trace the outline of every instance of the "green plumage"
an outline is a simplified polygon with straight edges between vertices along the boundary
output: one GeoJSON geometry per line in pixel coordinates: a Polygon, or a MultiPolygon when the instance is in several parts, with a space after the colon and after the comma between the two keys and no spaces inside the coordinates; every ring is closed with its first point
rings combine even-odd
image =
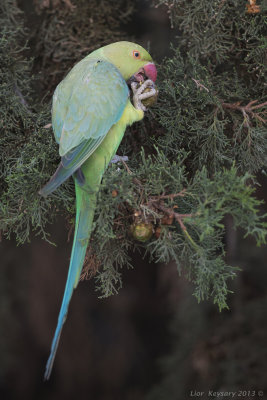
{"type": "Polygon", "coordinates": [[[136,44],[125,42],[118,42],[97,50],[77,64],[57,87],[53,97],[52,116],[52,123],[56,141],[59,143],[59,152],[61,156],[61,162],[56,172],[50,180],[40,191],[41,195],[47,196],[72,175],[74,176],[76,193],[76,217],[74,238],[68,276],[63,299],[59,315],[58,322],[45,372],[45,379],[49,379],[57,349],[63,325],[67,315],[68,307],[73,291],[79,280],[90,236],[99,187],[103,174],[112,158],[115,154],[124,134],[126,126],[143,118],[144,111],[134,108],[129,99],[129,91],[126,81],[141,68],[152,60],[150,55],[141,47],[136,44]],[[143,59],[134,60],[134,52],[137,48],[143,59]]]}
{"type": "Polygon", "coordinates": [[[116,67],[106,61],[93,58],[87,57],[75,66],[66,77],[58,86],[53,97],[53,104],[52,121],[56,140],[60,144],[59,151],[60,155],[63,156],[84,141],[90,141],[91,145],[88,149],[89,153],[93,151],[105,136],[111,126],[119,120],[124,109],[128,95],[128,88],[123,78],[116,67]]]}

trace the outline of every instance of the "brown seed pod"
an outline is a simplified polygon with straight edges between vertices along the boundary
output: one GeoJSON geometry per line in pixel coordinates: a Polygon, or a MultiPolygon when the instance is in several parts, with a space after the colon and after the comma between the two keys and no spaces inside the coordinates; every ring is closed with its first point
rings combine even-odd
{"type": "MultiPolygon", "coordinates": [[[[158,90],[155,84],[154,86],[155,91],[156,89],[156,93],[155,95],[148,98],[142,100],[143,105],[146,107],[150,107],[154,105],[157,101],[158,95],[158,90]]],[[[147,87],[143,92],[143,93],[147,93],[147,92],[151,91],[152,87],[147,87]]]]}
{"type": "Polygon", "coordinates": [[[154,234],[157,239],[160,237],[161,231],[161,227],[159,226],[157,226],[155,230],[154,234]]]}
{"type": "Polygon", "coordinates": [[[165,215],[161,220],[161,224],[166,225],[171,225],[173,222],[174,217],[170,215],[165,215]]]}

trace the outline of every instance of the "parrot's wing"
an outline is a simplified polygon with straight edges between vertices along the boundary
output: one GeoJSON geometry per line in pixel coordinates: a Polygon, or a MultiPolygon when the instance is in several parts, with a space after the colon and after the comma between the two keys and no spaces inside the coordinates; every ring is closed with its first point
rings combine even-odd
{"type": "Polygon", "coordinates": [[[65,156],[69,159],[76,158],[79,152],[72,150],[84,142],[89,156],[91,147],[93,152],[103,139],[113,124],[115,124],[120,118],[126,105],[127,99],[129,95],[129,91],[126,83],[119,71],[114,65],[106,61],[86,58],[74,67],[66,77],[58,86],[53,97],[52,120],[53,127],[56,139],[60,145],[59,152],[61,156],[65,156]]]}
{"type": "Polygon", "coordinates": [[[59,151],[62,157],[61,162],[57,170],[48,183],[41,189],[39,193],[45,196],[51,193],[79,168],[101,143],[110,129],[121,117],[129,95],[129,91],[126,83],[119,71],[114,65],[106,61],[86,58],[73,68],[63,81],[58,85],[53,98],[52,117],[52,121],[55,137],[60,146],[59,151]]]}

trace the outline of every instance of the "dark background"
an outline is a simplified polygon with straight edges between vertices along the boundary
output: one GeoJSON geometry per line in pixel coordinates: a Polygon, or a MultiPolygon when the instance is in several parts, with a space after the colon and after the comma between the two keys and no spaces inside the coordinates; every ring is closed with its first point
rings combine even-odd
{"type": "MultiPolygon", "coordinates": [[[[46,383],[42,381],[64,289],[72,243],[67,241],[68,230],[64,219],[58,219],[50,229],[51,239],[58,247],[53,246],[33,236],[31,243],[16,248],[15,240],[1,242],[0,295],[0,331],[1,335],[0,352],[1,365],[0,382],[0,399],[90,399],[97,400],[178,399],[191,398],[191,390],[237,391],[256,390],[255,398],[260,390],[264,391],[267,399],[267,346],[267,296],[266,249],[258,249],[253,240],[243,239],[242,231],[234,232],[231,227],[231,221],[226,220],[227,232],[228,262],[241,268],[237,278],[231,285],[234,292],[229,299],[230,310],[219,313],[217,307],[208,302],[198,304],[192,294],[193,288],[183,277],[178,275],[175,264],[157,265],[150,263],[139,254],[133,254],[135,269],[123,272],[124,285],[118,295],[107,299],[98,299],[93,281],[81,282],[73,296],[50,381],[46,383]]],[[[153,56],[159,62],[169,54],[169,43],[178,39],[170,27],[168,15],[160,9],[150,8],[148,2],[136,2],[136,10],[128,27],[129,36],[134,35],[137,42],[150,45],[153,56]]],[[[23,7],[27,7],[27,2],[22,2],[23,7]]],[[[249,398],[243,395],[238,398],[249,398]]],[[[260,196],[265,197],[262,190],[260,196]]]]}

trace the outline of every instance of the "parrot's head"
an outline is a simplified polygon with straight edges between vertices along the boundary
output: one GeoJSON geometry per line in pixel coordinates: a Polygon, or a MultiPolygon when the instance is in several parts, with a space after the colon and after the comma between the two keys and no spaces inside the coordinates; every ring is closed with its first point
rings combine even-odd
{"type": "Polygon", "coordinates": [[[92,53],[91,56],[100,56],[106,60],[110,62],[117,67],[126,81],[130,79],[138,81],[143,81],[148,78],[155,82],[156,81],[157,73],[156,67],[150,55],[144,48],[137,44],[130,42],[125,41],[121,41],[110,44],[99,49],[92,53]]]}

